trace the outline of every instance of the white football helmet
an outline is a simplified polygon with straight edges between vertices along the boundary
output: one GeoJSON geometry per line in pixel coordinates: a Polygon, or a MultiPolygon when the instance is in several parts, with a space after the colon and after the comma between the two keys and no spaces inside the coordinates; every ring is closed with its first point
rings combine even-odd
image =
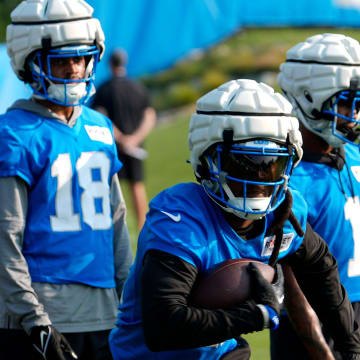
{"type": "Polygon", "coordinates": [[[344,144],[345,142],[358,145],[360,132],[360,123],[357,111],[360,107],[360,43],[354,39],[340,34],[326,34],[315,35],[296,45],[287,52],[287,61],[281,64],[278,81],[283,91],[294,107],[293,111],[306,128],[322,138],[331,146],[338,147],[344,144]],[[346,106],[349,110],[348,116],[338,111],[341,106],[346,106]]]}
{"type": "Polygon", "coordinates": [[[200,98],[197,102],[197,112],[191,116],[188,144],[191,154],[191,164],[198,180],[202,185],[209,196],[224,210],[244,219],[259,219],[276,209],[284,199],[288,181],[293,168],[300,160],[302,156],[302,140],[298,120],[291,115],[292,106],[284,97],[265,84],[250,80],[234,80],[224,84],[200,98]],[[265,189],[262,197],[257,192],[260,186],[265,189]]]}
{"type": "Polygon", "coordinates": [[[94,91],[94,80],[97,63],[104,54],[104,35],[98,20],[92,17],[93,8],[82,0],[24,0],[11,13],[11,23],[7,28],[7,51],[10,58],[12,67],[19,79],[30,85],[36,97],[44,98],[61,105],[73,106],[85,103],[94,91]],[[51,60],[55,58],[80,57],[86,58],[86,71],[85,78],[80,80],[74,80],[58,78],[51,74],[51,60]]]}

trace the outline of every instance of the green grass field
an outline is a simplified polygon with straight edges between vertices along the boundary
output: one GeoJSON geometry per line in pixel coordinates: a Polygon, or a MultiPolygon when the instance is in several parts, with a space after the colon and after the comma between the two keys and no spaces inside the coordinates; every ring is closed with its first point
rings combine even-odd
{"type": "MultiPolygon", "coordinates": [[[[149,156],[146,162],[146,182],[147,192],[150,199],[163,189],[179,182],[190,181],[194,181],[193,171],[191,165],[185,162],[189,157],[189,152],[187,146],[187,136],[191,109],[182,114],[177,116],[171,121],[157,126],[149,136],[146,142],[146,146],[149,156]]],[[[256,360],[265,360],[270,358],[269,353],[269,348],[268,331],[263,331],[245,336],[251,347],[252,353],[251,359],[256,360]]],[[[122,184],[124,194],[128,208],[128,213],[127,220],[134,252],[136,248],[137,235],[136,224],[131,202],[128,193],[128,188],[126,184],[122,184]]]]}

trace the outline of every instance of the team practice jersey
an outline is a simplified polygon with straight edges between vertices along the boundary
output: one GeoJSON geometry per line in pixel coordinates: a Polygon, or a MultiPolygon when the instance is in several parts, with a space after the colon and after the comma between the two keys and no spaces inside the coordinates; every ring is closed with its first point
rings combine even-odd
{"type": "Polygon", "coordinates": [[[328,165],[320,163],[303,161],[295,168],[290,181],[290,186],[302,194],[308,205],[308,221],[315,231],[328,243],[330,251],[337,258],[340,279],[347,291],[351,302],[360,301],[360,207],[358,194],[360,194],[360,156],[358,148],[351,146],[345,146],[346,162],[341,171],[328,165]]]}
{"type": "Polygon", "coordinates": [[[112,176],[121,168],[121,164],[117,158],[110,121],[100,114],[83,106],[82,111],[73,128],[53,118],[45,118],[33,113],[18,109],[11,110],[0,117],[0,130],[2,138],[0,145],[0,177],[18,176],[28,184],[28,199],[27,225],[24,232],[23,253],[28,264],[31,277],[33,282],[66,283],[81,283],[104,288],[115,287],[114,275],[112,215],[110,205],[110,184],[112,176]]]}
{"type": "MultiPolygon", "coordinates": [[[[162,192],[150,202],[150,209],[147,215],[147,220],[139,237],[136,261],[132,267],[124,288],[123,299],[116,328],[111,333],[110,340],[112,351],[116,359],[217,359],[234,348],[237,342],[233,339],[226,341],[221,344],[193,349],[153,353],[146,347],[142,329],[140,294],[140,283],[143,259],[147,251],[154,249],[163,251],[176,256],[196,267],[200,273],[207,273],[220,263],[228,259],[249,258],[267,263],[273,250],[275,236],[265,236],[266,229],[273,219],[273,214],[266,215],[263,233],[256,237],[245,241],[232,229],[225,219],[220,208],[211,200],[200,185],[193,183],[186,183],[177,185],[162,192]]],[[[298,236],[288,220],[284,228],[284,233],[279,258],[295,252],[302,243],[303,238],[298,236]]],[[[304,230],[306,226],[307,208],[300,195],[295,191],[293,192],[294,204],[293,211],[304,230]]]]}

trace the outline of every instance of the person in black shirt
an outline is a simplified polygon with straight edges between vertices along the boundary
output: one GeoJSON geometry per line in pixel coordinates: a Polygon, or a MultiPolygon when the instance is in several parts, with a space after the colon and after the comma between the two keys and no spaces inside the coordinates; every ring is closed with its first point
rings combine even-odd
{"type": "Polygon", "coordinates": [[[100,86],[95,95],[93,100],[92,107],[107,116],[112,120],[114,127],[114,135],[118,150],[119,159],[123,163],[123,167],[119,173],[119,178],[124,178],[129,181],[133,203],[137,218],[139,230],[145,221],[145,216],[147,209],[147,198],[145,186],[143,182],[144,176],[143,161],[147,155],[146,151],[142,148],[143,142],[146,137],[152,129],[156,121],[156,112],[150,104],[149,97],[146,90],[141,84],[126,77],[126,72],[127,56],[124,50],[120,49],[115,49],[110,58],[110,66],[113,77],[100,86]]]}

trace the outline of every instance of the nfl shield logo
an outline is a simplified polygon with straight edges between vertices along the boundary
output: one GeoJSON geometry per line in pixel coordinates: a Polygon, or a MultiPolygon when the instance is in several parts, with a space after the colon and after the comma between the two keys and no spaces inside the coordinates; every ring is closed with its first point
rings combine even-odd
{"type": "MultiPolygon", "coordinates": [[[[263,246],[261,256],[271,256],[274,246],[275,239],[275,235],[272,235],[274,236],[264,238],[263,246]]],[[[280,252],[285,251],[288,249],[293,239],[294,235],[294,233],[290,233],[286,234],[283,234],[283,236],[280,248],[280,252]]]]}

